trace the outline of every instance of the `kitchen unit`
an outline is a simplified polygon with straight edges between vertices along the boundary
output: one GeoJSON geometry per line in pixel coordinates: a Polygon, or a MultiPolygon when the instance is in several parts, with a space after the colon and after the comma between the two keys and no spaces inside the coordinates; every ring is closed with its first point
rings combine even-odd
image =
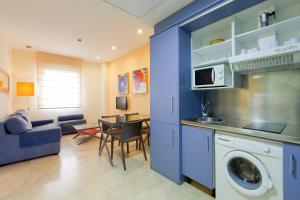
{"type": "Polygon", "coordinates": [[[300,184],[300,145],[296,145],[288,143],[284,144],[284,160],[283,158],[284,166],[283,164],[284,172],[284,198],[285,200],[289,200],[300,199],[300,192],[299,188],[300,184]]]}
{"type": "Polygon", "coordinates": [[[175,26],[151,38],[151,126],[151,168],[178,184],[182,183],[183,179],[181,171],[181,133],[180,120],[190,116],[196,117],[200,115],[202,98],[201,94],[190,91],[190,78],[189,73],[190,59],[190,52],[183,50],[190,47],[190,34],[186,32],[177,26],[175,26]]]}
{"type": "Polygon", "coordinates": [[[192,179],[212,190],[215,188],[214,177],[214,134],[212,133],[212,129],[198,128],[190,126],[182,126],[182,171],[183,175],[192,179]]]}
{"type": "MultiPolygon", "coordinates": [[[[175,25],[162,30],[165,25],[158,26],[160,30],[151,38],[151,85],[151,115],[154,120],[151,154],[151,168],[179,184],[187,177],[211,189],[216,187],[216,196],[218,200],[218,185],[214,184],[221,174],[214,172],[222,169],[215,167],[216,156],[224,151],[215,152],[215,145],[214,140],[216,131],[222,131],[234,138],[235,144],[226,147],[228,151],[242,149],[252,155],[259,157],[262,163],[267,166],[264,172],[263,185],[267,191],[261,195],[241,194],[244,185],[247,190],[259,190],[259,176],[255,179],[251,179],[255,184],[241,183],[240,191],[234,196],[237,189],[226,179],[222,180],[222,184],[229,190],[232,198],[241,199],[248,197],[252,199],[283,199],[288,200],[299,199],[299,172],[300,130],[299,126],[300,117],[299,113],[300,104],[299,100],[300,87],[299,76],[300,50],[299,46],[300,28],[299,23],[300,1],[296,0],[282,1],[278,0],[256,1],[240,1],[221,1],[213,7],[175,25]],[[199,106],[209,101],[212,113],[226,121],[218,124],[201,123],[194,120],[203,113],[191,112],[194,105],[199,112],[199,106]],[[165,89],[164,84],[170,87],[168,79],[176,80],[175,96],[170,95],[174,88],[165,89]],[[216,75],[223,78],[224,70],[231,81],[215,82],[216,75]],[[247,144],[263,147],[261,152],[247,149],[247,144]],[[170,111],[177,114],[174,121],[168,116],[170,111]],[[267,24],[261,19],[270,14],[270,20],[267,24]],[[203,87],[202,74],[207,80],[208,85],[203,87]],[[199,97],[191,100],[185,100],[191,94],[199,97]],[[272,174],[270,180],[273,184],[268,184],[267,172],[272,174]],[[168,78],[162,76],[158,69],[162,70],[164,75],[168,70],[168,78]],[[227,68],[219,73],[219,65],[227,68]],[[160,45],[170,45],[170,50],[160,45]],[[270,151],[264,150],[264,146],[270,147],[270,151]],[[173,104],[178,110],[178,114],[173,109],[173,104]],[[196,75],[199,71],[200,75],[196,81],[196,75]],[[217,38],[220,43],[213,44],[217,38]],[[274,174],[278,175],[275,179],[274,174]]],[[[239,181],[237,175],[235,180],[239,181]]]]}
{"type": "MultiPolygon", "coordinates": [[[[256,199],[278,199],[291,200],[298,199],[300,194],[298,189],[300,185],[299,165],[300,159],[300,126],[287,125],[280,134],[278,133],[247,129],[243,128],[250,123],[247,121],[237,121],[225,122],[221,124],[208,124],[197,122],[193,120],[182,120],[183,127],[191,126],[195,133],[201,134],[205,130],[210,131],[215,139],[216,143],[213,157],[216,157],[213,161],[216,168],[216,198],[222,199],[225,192],[228,198],[241,199],[248,199],[245,197],[256,199]],[[233,165],[228,165],[224,162],[233,160],[233,157],[243,157],[243,156],[261,168],[261,176],[269,172],[272,183],[272,187],[265,186],[265,193],[257,193],[264,188],[260,188],[255,194],[250,194],[254,191],[250,181],[244,183],[240,182],[245,178],[230,178],[229,173],[225,173],[226,166],[232,167],[233,165]],[[227,152],[236,152],[238,149],[244,153],[235,155],[232,157],[227,152]],[[254,157],[245,154],[255,154],[260,154],[254,157]],[[232,183],[233,180],[242,186],[232,183]],[[259,162],[252,158],[260,158],[259,162]],[[236,190],[241,191],[236,194],[236,190]],[[247,189],[251,188],[250,193],[247,189]],[[262,165],[258,162],[265,163],[262,165]],[[232,189],[232,193],[228,192],[232,189]]],[[[205,168],[206,164],[202,164],[201,169],[205,168]]],[[[237,172],[243,168],[233,171],[237,172]]],[[[205,137],[205,135],[197,137],[205,137]]],[[[268,183],[264,180],[264,184],[268,183]]],[[[200,160],[199,155],[197,160],[200,160]]]]}
{"type": "Polygon", "coordinates": [[[214,16],[213,20],[196,19],[199,21],[209,24],[225,16],[222,10],[227,9],[226,15],[229,16],[234,13],[244,9],[261,1],[257,0],[241,3],[240,1],[208,0],[202,1],[196,1],[182,10],[159,23],[155,27],[155,35],[151,37],[150,41],[151,55],[150,61],[151,67],[151,98],[151,150],[151,168],[161,174],[173,181],[179,184],[183,182],[181,154],[182,144],[181,140],[182,136],[180,121],[183,119],[201,116],[202,98],[202,92],[191,90],[191,49],[191,31],[206,25],[192,25],[195,21],[194,19],[191,23],[181,24],[195,17],[209,11],[205,17],[214,16]],[[169,155],[173,159],[166,159],[169,155]],[[194,26],[191,29],[190,25],[194,26]]]}
{"type": "Polygon", "coordinates": [[[237,88],[241,87],[241,74],[245,74],[290,69],[300,68],[300,52],[300,2],[292,0],[283,1],[277,0],[269,0],[213,23],[198,30],[193,31],[191,40],[192,44],[191,50],[192,54],[192,64],[191,68],[193,76],[192,87],[195,90],[230,88],[237,88]],[[206,78],[201,77],[203,81],[208,79],[206,86],[197,84],[197,71],[209,69],[221,65],[227,64],[220,74],[216,69],[206,74],[206,78]],[[273,17],[268,17],[268,21],[267,26],[260,27],[258,17],[260,13],[272,13],[273,17]],[[220,80],[225,80],[227,79],[231,80],[218,84],[220,80]],[[224,75],[223,71],[228,71],[224,75]]]}
{"type": "Polygon", "coordinates": [[[234,136],[229,133],[221,131],[216,131],[215,139],[216,151],[216,198],[217,200],[228,199],[234,199],[245,200],[252,198],[259,200],[267,199],[278,200],[283,200],[283,156],[282,143],[278,142],[273,142],[266,140],[258,140],[254,138],[234,136]]]}

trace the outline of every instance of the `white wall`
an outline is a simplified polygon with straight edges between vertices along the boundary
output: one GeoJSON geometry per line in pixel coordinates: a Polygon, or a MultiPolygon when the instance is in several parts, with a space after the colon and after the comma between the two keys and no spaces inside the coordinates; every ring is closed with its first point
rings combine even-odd
{"type": "MultiPolygon", "coordinates": [[[[10,74],[11,72],[11,63],[10,46],[8,41],[4,34],[3,34],[0,29],[0,69],[1,69],[7,73],[10,74]]],[[[11,105],[10,104],[11,90],[9,94],[0,92],[0,119],[4,117],[5,115],[9,114],[11,105]]]]}
{"type": "MultiPolygon", "coordinates": [[[[100,64],[84,61],[82,63],[82,98],[83,104],[82,108],[52,109],[37,109],[37,98],[38,92],[36,88],[36,97],[30,97],[30,109],[29,114],[32,120],[46,119],[56,119],[58,115],[75,114],[79,113],[83,113],[88,121],[89,122],[97,122],[97,119],[104,113],[103,108],[103,95],[100,93],[102,89],[102,72],[100,64]]],[[[13,86],[13,90],[15,95],[15,87],[16,82],[23,81],[28,81],[37,83],[37,54],[36,52],[20,50],[16,49],[12,49],[12,64],[13,86]]],[[[12,111],[14,111],[21,108],[26,109],[27,105],[27,97],[20,97],[13,95],[12,102],[12,111]]]]}

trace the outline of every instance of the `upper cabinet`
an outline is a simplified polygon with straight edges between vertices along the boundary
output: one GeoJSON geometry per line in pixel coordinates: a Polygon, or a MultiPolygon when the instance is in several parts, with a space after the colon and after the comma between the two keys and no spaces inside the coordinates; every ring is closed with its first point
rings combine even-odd
{"type": "Polygon", "coordinates": [[[179,121],[179,30],[177,26],[173,27],[159,34],[152,37],[150,41],[150,49],[151,57],[150,59],[151,69],[151,120],[174,124],[177,124],[179,121]]]}

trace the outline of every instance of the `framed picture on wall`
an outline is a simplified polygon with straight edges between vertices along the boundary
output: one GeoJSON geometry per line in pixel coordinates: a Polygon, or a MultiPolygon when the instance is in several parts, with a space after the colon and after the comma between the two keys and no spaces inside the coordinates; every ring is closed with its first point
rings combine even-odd
{"type": "Polygon", "coordinates": [[[140,93],[147,93],[147,68],[143,68],[138,70],[133,71],[133,93],[137,94],[140,93]]]}
{"type": "Polygon", "coordinates": [[[0,92],[8,93],[9,91],[9,75],[4,71],[0,69],[0,92]]]}
{"type": "Polygon", "coordinates": [[[119,94],[128,94],[128,89],[129,85],[128,87],[129,81],[128,82],[129,78],[129,73],[125,73],[123,74],[119,74],[118,77],[118,90],[119,94]]]}

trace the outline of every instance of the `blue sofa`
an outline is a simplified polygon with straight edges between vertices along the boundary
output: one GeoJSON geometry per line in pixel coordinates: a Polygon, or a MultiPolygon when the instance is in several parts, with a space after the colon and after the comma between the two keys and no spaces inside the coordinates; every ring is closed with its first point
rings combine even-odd
{"type": "Polygon", "coordinates": [[[84,119],[84,115],[82,114],[74,114],[72,115],[62,115],[57,117],[58,124],[61,128],[62,133],[63,135],[76,133],[78,132],[74,129],[73,125],[79,125],[87,123],[86,119],[84,119]]]}
{"type": "Polygon", "coordinates": [[[49,155],[58,154],[60,151],[61,129],[55,125],[53,120],[30,121],[24,110],[15,113],[11,115],[0,121],[0,166],[11,163],[25,160],[49,155]]]}

